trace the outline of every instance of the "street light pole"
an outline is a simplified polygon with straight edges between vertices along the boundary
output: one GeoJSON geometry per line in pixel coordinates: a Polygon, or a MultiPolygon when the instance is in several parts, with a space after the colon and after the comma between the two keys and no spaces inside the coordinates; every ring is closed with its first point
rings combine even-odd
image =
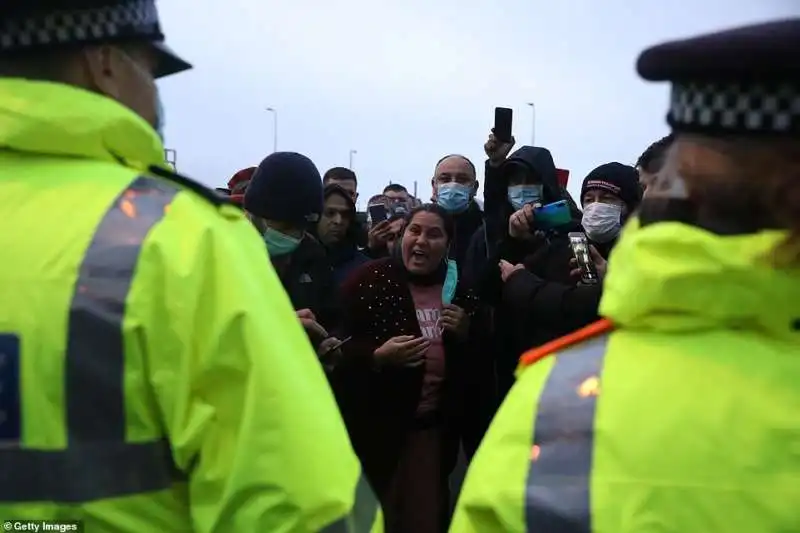
{"type": "Polygon", "coordinates": [[[277,152],[278,142],[278,114],[276,109],[268,106],[265,110],[273,114],[273,152],[277,152]]]}
{"type": "Polygon", "coordinates": [[[353,156],[358,153],[357,152],[355,149],[351,149],[349,153],[349,166],[348,168],[352,170],[353,166],[353,156]]]}
{"type": "Polygon", "coordinates": [[[172,165],[173,170],[177,171],[177,151],[174,149],[165,149],[164,152],[166,162],[172,165]]]}
{"type": "Polygon", "coordinates": [[[535,146],[535,141],[536,119],[536,110],[535,103],[529,102],[526,104],[531,107],[532,116],[531,137],[531,146],[535,146]]]}

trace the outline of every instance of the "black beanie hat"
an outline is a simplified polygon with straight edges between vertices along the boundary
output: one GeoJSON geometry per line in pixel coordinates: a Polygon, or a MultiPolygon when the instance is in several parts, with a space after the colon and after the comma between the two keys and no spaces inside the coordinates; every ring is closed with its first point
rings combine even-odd
{"type": "Polygon", "coordinates": [[[629,213],[637,208],[641,200],[641,192],[638,173],[634,167],[616,162],[612,162],[601,165],[590,172],[583,181],[581,192],[581,204],[586,190],[599,189],[605,190],[617,196],[626,204],[629,213]]]}
{"type": "Polygon", "coordinates": [[[244,197],[244,206],[247,211],[264,219],[292,223],[305,226],[309,222],[318,221],[323,209],[323,187],[320,173],[312,161],[304,155],[292,152],[277,152],[268,156],[261,162],[253,175],[244,197]]]}

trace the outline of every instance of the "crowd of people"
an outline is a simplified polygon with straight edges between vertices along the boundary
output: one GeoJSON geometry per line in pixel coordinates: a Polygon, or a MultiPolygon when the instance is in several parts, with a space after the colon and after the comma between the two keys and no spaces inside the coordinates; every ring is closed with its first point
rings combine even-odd
{"type": "Polygon", "coordinates": [[[163,117],[155,79],[191,68],[164,44],[153,0],[106,0],[69,6],[35,0],[0,10],[0,197],[4,212],[0,323],[0,513],[6,530],[24,530],[31,521],[79,520],[88,533],[133,533],[138,531],[388,533],[788,532],[798,530],[800,486],[800,273],[800,19],[767,23],[652,47],[637,62],[642,78],[673,83],[668,120],[673,132],[624,162],[602,161],[583,178],[576,200],[566,190],[568,174],[546,146],[520,146],[488,133],[481,166],[456,153],[431,162],[431,201],[423,203],[399,183],[390,183],[358,213],[359,177],[349,168],[319,169],[310,158],[296,152],[273,152],[214,191],[173,172],[163,160],[163,117]]]}
{"type": "Polygon", "coordinates": [[[593,263],[602,280],[608,258],[628,217],[638,209],[650,175],[657,175],[673,139],[671,135],[652,144],[632,165],[615,162],[602,163],[583,179],[578,204],[571,199],[549,149],[499,142],[491,132],[484,144],[483,202],[478,202],[479,178],[475,164],[463,155],[449,154],[432,164],[432,202],[421,204],[402,184],[393,183],[369,199],[366,223],[357,218],[358,177],[351,169],[336,167],[321,174],[307,156],[290,152],[272,153],[257,166],[238,171],[219,192],[240,205],[264,239],[272,264],[326,370],[353,445],[367,477],[379,498],[390,531],[422,533],[442,531],[449,519],[449,480],[459,457],[471,459],[498,407],[514,383],[514,373],[521,354],[598,320],[603,284],[583,284],[568,237],[571,232],[586,233],[593,263]],[[558,224],[539,223],[535,215],[542,207],[565,201],[567,216],[558,224]]]}

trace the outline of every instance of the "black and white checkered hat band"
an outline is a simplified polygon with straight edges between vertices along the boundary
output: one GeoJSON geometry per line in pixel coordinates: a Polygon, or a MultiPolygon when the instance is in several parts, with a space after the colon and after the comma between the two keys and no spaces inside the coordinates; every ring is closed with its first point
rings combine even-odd
{"type": "Polygon", "coordinates": [[[141,37],[156,40],[164,39],[159,24],[158,15],[154,0],[132,0],[127,2],[96,8],[49,11],[45,13],[14,17],[3,17],[0,21],[0,51],[23,50],[43,46],[62,45],[141,37]]]}
{"type": "Polygon", "coordinates": [[[672,88],[671,103],[668,121],[675,130],[717,133],[760,134],[791,134],[800,135],[800,85],[792,83],[675,83],[672,88]]]}

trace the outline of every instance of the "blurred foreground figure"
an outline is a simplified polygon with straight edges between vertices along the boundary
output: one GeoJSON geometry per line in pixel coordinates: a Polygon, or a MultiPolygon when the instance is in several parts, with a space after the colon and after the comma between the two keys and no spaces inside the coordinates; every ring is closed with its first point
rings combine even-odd
{"type": "Polygon", "coordinates": [[[668,121],[677,136],[659,173],[649,186],[640,211],[626,227],[612,255],[600,310],[606,319],[526,354],[513,387],[474,459],[458,507],[452,532],[615,533],[753,532],[776,533],[797,530],[800,523],[800,389],[800,148],[800,18],[739,29],[654,47],[641,54],[637,69],[646,80],[673,82],[668,121]]]}
{"type": "Polygon", "coordinates": [[[259,238],[241,212],[224,197],[165,168],[161,135],[163,117],[155,79],[191,68],[165,46],[153,0],[51,2],[30,0],[0,7],[0,241],[4,259],[0,273],[0,513],[5,520],[80,520],[90,533],[189,532],[268,532],[367,531],[380,513],[364,480],[323,374],[259,238]]]}

